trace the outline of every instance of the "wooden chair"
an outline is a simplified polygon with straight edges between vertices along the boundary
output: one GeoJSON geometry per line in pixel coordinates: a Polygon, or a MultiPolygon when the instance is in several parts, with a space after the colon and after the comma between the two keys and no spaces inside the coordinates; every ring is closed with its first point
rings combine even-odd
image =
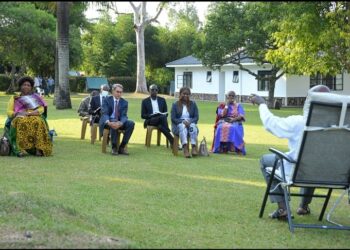
{"type": "Polygon", "coordinates": [[[86,130],[88,123],[89,125],[90,119],[91,118],[84,116],[86,117],[82,117],[80,118],[82,122],[81,135],[81,139],[84,140],[85,138],[86,130]]]}
{"type": "MultiPolygon", "coordinates": [[[[106,149],[109,139],[109,135],[110,129],[108,128],[104,128],[103,132],[102,141],[102,153],[106,153],[106,149]]],[[[117,141],[116,143],[118,144],[116,146],[118,151],[119,148],[120,142],[120,137],[121,133],[125,134],[125,130],[117,130],[117,141]]],[[[127,150],[127,146],[126,144],[126,148],[127,150]]]]}
{"type": "MultiPolygon", "coordinates": [[[[155,126],[152,126],[148,125],[146,129],[146,135],[145,142],[145,146],[150,147],[151,143],[152,135],[153,130],[157,130],[157,146],[160,146],[161,138],[161,132],[159,128],[155,126]]],[[[169,142],[167,138],[166,139],[166,146],[168,149],[169,145],[169,142]]]]}
{"type": "MultiPolygon", "coordinates": [[[[177,156],[178,154],[179,138],[179,136],[178,135],[174,135],[174,141],[172,151],[174,156],[177,156]]],[[[197,151],[198,153],[198,140],[197,138],[196,145],[197,151]]],[[[191,144],[189,143],[187,145],[187,147],[190,153],[190,150],[189,145],[191,144]]],[[[190,143],[190,137],[189,135],[188,137],[188,143],[189,141],[190,143]]]]}
{"type": "MultiPolygon", "coordinates": [[[[91,144],[94,144],[95,141],[97,136],[97,131],[100,131],[99,129],[99,125],[98,123],[94,123],[91,127],[91,144]]],[[[101,141],[101,137],[100,132],[99,133],[99,141],[101,141]]]]}

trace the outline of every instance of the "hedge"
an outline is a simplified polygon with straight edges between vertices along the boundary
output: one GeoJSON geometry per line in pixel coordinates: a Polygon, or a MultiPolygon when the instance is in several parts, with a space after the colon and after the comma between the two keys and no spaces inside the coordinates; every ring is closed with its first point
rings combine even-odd
{"type": "Polygon", "coordinates": [[[7,90],[11,83],[11,78],[6,75],[2,74],[0,74],[0,91],[5,91],[7,90]]]}

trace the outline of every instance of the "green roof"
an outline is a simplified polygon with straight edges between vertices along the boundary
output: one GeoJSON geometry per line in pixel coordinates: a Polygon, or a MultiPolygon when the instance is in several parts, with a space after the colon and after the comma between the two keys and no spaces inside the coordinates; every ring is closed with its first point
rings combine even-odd
{"type": "Polygon", "coordinates": [[[107,78],[103,77],[86,77],[86,89],[89,90],[100,90],[101,85],[106,84],[108,84],[107,78]]]}

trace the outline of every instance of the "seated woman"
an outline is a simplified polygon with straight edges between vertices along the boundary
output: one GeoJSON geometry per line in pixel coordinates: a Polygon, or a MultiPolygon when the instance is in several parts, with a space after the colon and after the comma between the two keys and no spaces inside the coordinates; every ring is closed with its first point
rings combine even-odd
{"type": "Polygon", "coordinates": [[[227,104],[223,103],[219,105],[216,111],[216,122],[214,128],[214,137],[212,147],[212,153],[225,153],[229,151],[234,152],[245,155],[246,153],[244,139],[243,141],[244,133],[243,124],[241,123],[245,121],[244,117],[245,113],[243,107],[239,104],[235,102],[235,91],[229,91],[227,97],[227,104]]]}
{"type": "Polygon", "coordinates": [[[190,100],[190,95],[191,93],[189,87],[181,87],[179,94],[179,100],[173,103],[171,111],[172,131],[174,135],[179,135],[180,139],[183,148],[184,156],[189,159],[191,156],[189,152],[188,143],[188,134],[190,137],[190,142],[192,146],[192,150],[191,152],[192,156],[196,156],[198,154],[196,146],[197,143],[198,131],[197,123],[199,118],[198,114],[198,110],[197,106],[195,102],[190,100]]]}
{"type": "Polygon", "coordinates": [[[47,106],[46,102],[38,94],[33,92],[34,80],[30,77],[22,77],[18,82],[20,90],[20,94],[11,97],[8,104],[7,114],[10,121],[11,121],[8,133],[11,145],[12,154],[21,157],[29,153],[39,156],[48,156],[52,154],[52,143],[50,139],[48,125],[43,115],[44,111],[47,106]]]}

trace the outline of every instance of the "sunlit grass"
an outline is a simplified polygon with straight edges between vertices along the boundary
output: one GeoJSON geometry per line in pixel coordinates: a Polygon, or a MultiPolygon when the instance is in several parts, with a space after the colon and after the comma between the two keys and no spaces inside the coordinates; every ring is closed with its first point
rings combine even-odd
{"type": "MultiPolygon", "coordinates": [[[[128,146],[130,157],[113,156],[109,153],[101,154],[101,141],[90,144],[90,132],[87,131],[85,140],[80,140],[81,124],[77,112],[80,101],[86,94],[71,95],[73,108],[69,110],[56,110],[52,103],[52,98],[46,98],[49,105],[48,122],[51,128],[55,129],[58,135],[54,140],[53,156],[45,158],[29,157],[24,158],[8,157],[1,157],[0,194],[0,248],[30,248],[34,247],[51,248],[116,248],[121,247],[144,248],[348,248],[348,232],[297,229],[294,235],[290,234],[286,223],[273,221],[267,218],[267,213],[276,208],[268,203],[264,217],[258,218],[259,211],[265,189],[265,184],[259,168],[259,158],[273,146],[283,151],[287,150],[287,141],[273,136],[262,127],[256,106],[244,104],[246,112],[246,121],[244,125],[247,156],[212,154],[208,157],[185,159],[180,150],[178,158],[173,156],[170,149],[166,148],[164,135],[160,147],[155,146],[156,136],[152,136],[152,144],[150,148],[145,148],[145,132],[140,113],[141,101],[146,95],[126,93],[125,97],[129,102],[129,118],[136,122],[135,130],[128,146]],[[26,231],[32,232],[31,242],[22,237],[26,231]],[[11,236],[20,236],[13,244],[8,243],[8,239],[11,236]]],[[[200,115],[199,126],[199,138],[206,137],[209,149],[211,147],[217,102],[198,101],[200,115]]],[[[0,92],[0,133],[5,123],[7,103],[9,97],[0,92]]],[[[304,218],[297,217],[297,221],[317,221],[322,202],[315,199],[312,204],[312,215],[304,218]]],[[[337,210],[336,217],[339,221],[350,222],[348,206],[344,201],[337,210]]],[[[272,112],[282,116],[301,114],[301,109],[283,108],[272,112]]],[[[166,95],[169,111],[174,98],[166,95]]],[[[299,198],[293,198],[292,203],[294,211],[299,201],[299,198]]],[[[330,203],[340,195],[336,192],[330,203]]]]}

